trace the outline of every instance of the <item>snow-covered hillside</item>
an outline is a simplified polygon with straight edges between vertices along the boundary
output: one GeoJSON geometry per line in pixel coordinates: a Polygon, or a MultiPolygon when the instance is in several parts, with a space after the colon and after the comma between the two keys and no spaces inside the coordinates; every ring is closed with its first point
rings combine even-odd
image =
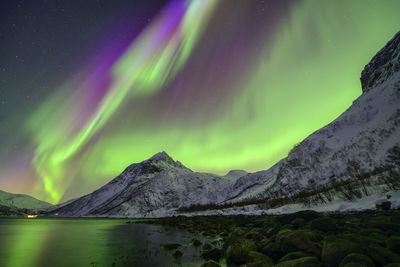
{"type": "Polygon", "coordinates": [[[340,179],[352,179],[359,174],[372,172],[378,168],[390,165],[399,167],[400,151],[400,31],[371,61],[362,72],[361,81],[363,94],[353,102],[352,106],[334,121],[308,137],[292,150],[287,157],[268,170],[241,177],[235,184],[232,190],[231,198],[235,197],[234,201],[238,201],[255,195],[268,189],[282,192],[284,194],[293,193],[340,179]]]}
{"type": "Polygon", "coordinates": [[[51,213],[60,216],[113,216],[117,217],[121,216],[126,217],[167,216],[175,214],[175,209],[185,206],[195,204],[219,203],[226,199],[224,192],[224,188],[235,181],[237,172],[222,177],[211,174],[194,172],[184,166],[179,162],[175,161],[164,152],[160,152],[149,159],[140,163],[131,165],[120,175],[104,186],[90,194],[80,198],[65,206],[51,213]]]}
{"type": "MultiPolygon", "coordinates": [[[[88,216],[145,217],[168,216],[176,214],[179,208],[195,205],[237,203],[247,199],[267,197],[267,192],[283,196],[312,189],[338,181],[363,179],[368,173],[371,177],[390,169],[399,170],[400,161],[400,32],[370,61],[363,71],[361,79],[363,94],[354,102],[352,106],[333,122],[308,137],[291,151],[287,158],[283,159],[271,168],[267,170],[249,174],[243,171],[232,171],[224,176],[194,172],[169,157],[165,152],[159,153],[148,160],[130,166],[119,176],[103,187],[50,213],[60,216],[88,216]]],[[[372,194],[379,196],[379,190],[372,188],[375,184],[369,185],[372,194]]]]}

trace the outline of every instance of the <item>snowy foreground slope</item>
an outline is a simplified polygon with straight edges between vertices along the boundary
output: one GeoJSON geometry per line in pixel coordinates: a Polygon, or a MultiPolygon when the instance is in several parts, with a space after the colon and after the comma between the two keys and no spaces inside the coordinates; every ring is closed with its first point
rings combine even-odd
{"type": "MultiPolygon", "coordinates": [[[[177,209],[193,205],[244,203],[247,199],[267,198],[271,195],[276,197],[295,194],[304,191],[317,189],[322,186],[329,185],[338,181],[360,180],[359,186],[363,187],[365,201],[360,201],[358,207],[369,208],[376,199],[381,197],[389,190],[385,184],[385,176],[391,176],[399,170],[400,158],[400,32],[371,60],[362,73],[361,80],[363,93],[346,112],[334,121],[308,137],[290,152],[287,158],[283,159],[268,170],[250,174],[240,171],[233,171],[225,176],[194,172],[175,161],[164,152],[159,153],[147,160],[130,166],[119,176],[103,187],[52,212],[61,216],[101,216],[124,217],[148,217],[169,216],[177,214],[177,209]]],[[[226,209],[222,211],[202,212],[227,214],[236,213],[251,213],[256,214],[263,212],[259,206],[253,205],[245,207],[226,209]]],[[[334,196],[332,200],[337,202],[323,206],[335,210],[338,205],[351,205],[342,202],[334,196]]],[[[284,208],[280,208],[276,212],[285,212],[284,208]]],[[[393,195],[397,198],[397,192],[389,192],[393,195]]],[[[293,211],[300,209],[291,205],[293,211]]]]}

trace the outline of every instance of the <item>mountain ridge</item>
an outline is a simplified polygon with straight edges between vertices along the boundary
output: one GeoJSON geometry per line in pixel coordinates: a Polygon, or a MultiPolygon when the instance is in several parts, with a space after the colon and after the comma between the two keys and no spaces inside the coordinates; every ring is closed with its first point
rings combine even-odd
{"type": "MultiPolygon", "coordinates": [[[[397,33],[372,59],[365,67],[360,78],[363,92],[345,112],[332,122],[307,137],[289,153],[287,157],[281,160],[269,169],[253,173],[231,172],[224,176],[194,172],[173,159],[164,151],[156,154],[147,160],[130,165],[118,176],[104,186],[90,194],[84,196],[57,210],[59,216],[89,216],[158,217],[175,215],[179,209],[192,205],[201,205],[233,203],[252,198],[267,198],[269,193],[278,196],[292,195],[302,191],[320,187],[337,181],[361,179],[361,174],[370,173],[389,165],[398,170],[400,162],[391,163],[388,156],[397,157],[396,151],[400,151],[400,56],[400,33],[397,33]]],[[[378,183],[369,190],[377,190],[383,185],[378,183]]],[[[374,179],[378,181],[379,177],[375,175],[374,179]]]]}

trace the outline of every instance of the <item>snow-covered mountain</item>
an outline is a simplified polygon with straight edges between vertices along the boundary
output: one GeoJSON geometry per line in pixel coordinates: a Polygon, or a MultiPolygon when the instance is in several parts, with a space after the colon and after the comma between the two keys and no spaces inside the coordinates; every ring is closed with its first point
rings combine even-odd
{"type": "Polygon", "coordinates": [[[90,194],[82,197],[59,209],[52,211],[52,214],[58,214],[58,216],[121,216],[132,217],[155,216],[168,216],[174,214],[176,209],[187,205],[198,204],[218,203],[224,201],[226,197],[223,192],[226,187],[234,182],[237,175],[241,171],[236,171],[225,176],[219,176],[211,174],[194,172],[184,166],[180,162],[175,161],[164,152],[160,152],[149,159],[137,164],[133,164],[126,168],[123,173],[104,186],[90,194]]]}
{"type": "Polygon", "coordinates": [[[27,195],[21,194],[14,194],[10,193],[0,190],[0,214],[2,214],[5,210],[7,214],[11,213],[12,214],[20,214],[22,209],[33,210],[46,208],[52,206],[51,204],[37,199],[33,197],[27,195]]]}
{"type": "Polygon", "coordinates": [[[291,151],[288,156],[268,170],[240,177],[230,190],[230,198],[234,201],[238,201],[266,191],[280,192],[284,194],[293,193],[340,179],[356,179],[359,174],[372,173],[379,168],[384,168],[390,165],[400,167],[400,31],[388,43],[365,67],[361,74],[362,94],[344,113],[331,123],[309,136],[291,151]]]}
{"type": "Polygon", "coordinates": [[[52,212],[61,216],[115,216],[140,217],[167,216],[176,214],[176,209],[193,205],[233,203],[256,197],[262,198],[268,192],[274,192],[279,195],[292,194],[344,179],[359,179],[369,173],[378,173],[388,167],[399,168],[400,161],[400,32],[371,60],[362,72],[361,79],[363,94],[353,102],[352,106],[333,122],[312,134],[292,150],[288,156],[267,170],[249,174],[243,171],[232,171],[224,176],[194,172],[172,159],[164,151],[147,160],[130,166],[120,175],[103,187],[52,212]]]}

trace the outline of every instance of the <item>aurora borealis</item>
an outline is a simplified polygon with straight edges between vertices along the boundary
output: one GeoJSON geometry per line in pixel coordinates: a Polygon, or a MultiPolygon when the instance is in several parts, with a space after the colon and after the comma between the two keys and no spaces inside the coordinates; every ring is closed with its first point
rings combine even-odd
{"type": "MultiPolygon", "coordinates": [[[[62,31],[49,31],[43,26],[38,33],[27,32],[25,24],[43,25],[30,21],[32,16],[38,16],[40,8],[29,3],[9,1],[2,17],[2,32],[12,32],[15,36],[1,43],[0,132],[0,189],[12,192],[29,194],[52,203],[57,203],[89,192],[109,181],[131,163],[142,161],[162,150],[193,170],[223,174],[232,169],[243,169],[249,172],[266,169],[287,155],[292,147],[313,132],[335,119],[361,94],[360,75],[362,68],[371,58],[400,28],[398,13],[400,2],[396,0],[375,1],[371,0],[288,1],[248,0],[174,0],[170,1],[143,1],[140,5],[116,0],[114,9],[104,6],[92,12],[75,12],[80,6],[69,1],[58,1],[57,8],[66,9],[78,23],[70,31],[71,43],[56,41],[51,36],[64,35],[62,31]],[[43,42],[55,43],[61,51],[69,51],[68,55],[54,53],[46,57],[49,61],[37,62],[38,58],[30,55],[33,42],[45,46],[43,42]],[[59,64],[67,65],[59,71],[53,67],[59,64]],[[21,8],[29,17],[20,17],[21,8]]],[[[52,23],[65,25],[65,17],[52,18],[52,23]]],[[[100,4],[105,1],[88,1],[87,8],[100,4]]],[[[37,19],[46,24],[46,14],[37,19]]],[[[44,1],[39,1],[41,5],[51,5],[44,1]]],[[[35,45],[36,52],[44,48],[35,45]]]]}

